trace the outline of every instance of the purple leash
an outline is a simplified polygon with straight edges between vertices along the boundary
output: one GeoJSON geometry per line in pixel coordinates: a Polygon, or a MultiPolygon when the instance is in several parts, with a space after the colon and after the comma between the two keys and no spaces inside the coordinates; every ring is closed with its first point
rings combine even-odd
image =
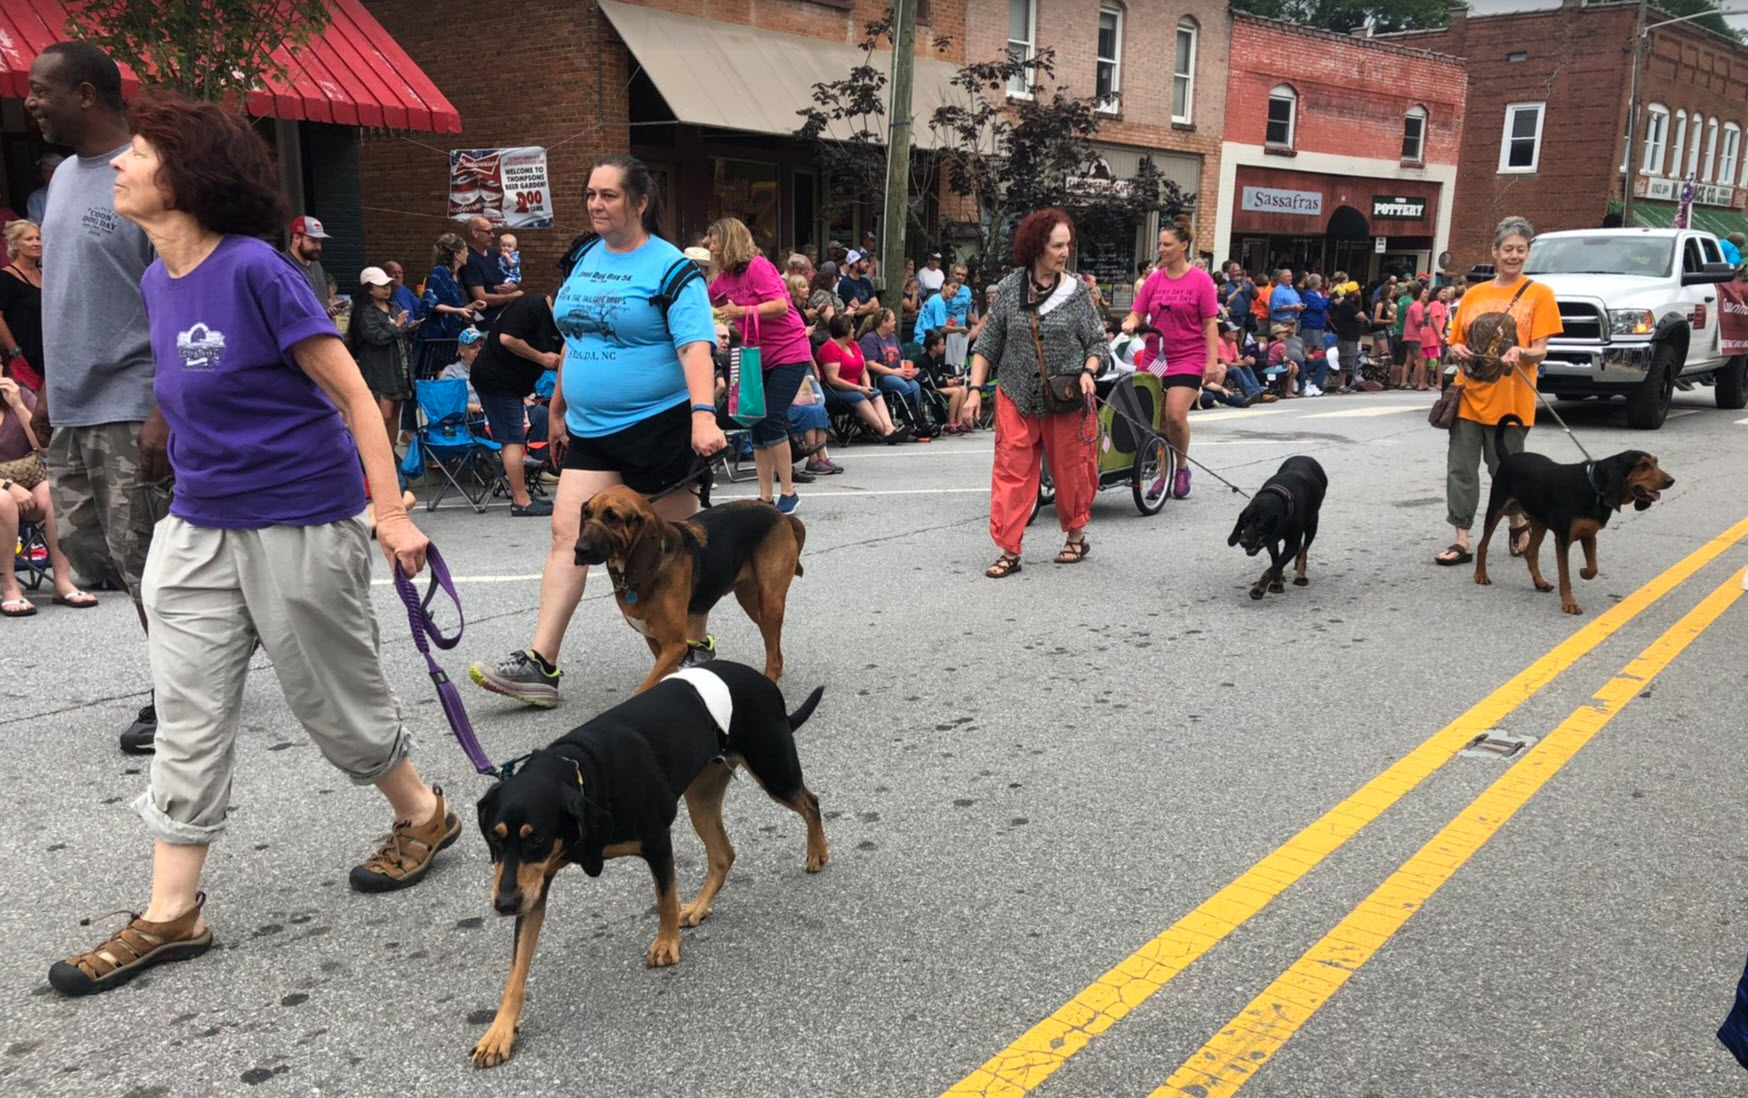
{"type": "Polygon", "coordinates": [[[478,773],[495,777],[509,777],[492,764],[478,742],[457,688],[431,654],[431,643],[444,650],[453,649],[461,641],[465,625],[465,617],[450,574],[436,546],[432,543],[427,550],[427,562],[431,579],[422,601],[413,582],[405,575],[397,560],[394,569],[394,585],[406,608],[415,645],[425,658],[431,678],[436,685],[441,707],[455,737],[478,773]],[[429,608],[440,588],[448,596],[458,614],[458,625],[453,635],[445,636],[430,617],[429,608]]]}

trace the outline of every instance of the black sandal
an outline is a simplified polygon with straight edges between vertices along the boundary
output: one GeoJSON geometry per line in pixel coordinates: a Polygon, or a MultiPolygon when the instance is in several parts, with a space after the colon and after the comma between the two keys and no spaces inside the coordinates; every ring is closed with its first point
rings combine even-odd
{"type": "Polygon", "coordinates": [[[1455,543],[1454,543],[1435,557],[1435,563],[1441,566],[1454,566],[1469,563],[1474,559],[1472,552],[1455,543]]]}
{"type": "Polygon", "coordinates": [[[1090,544],[1084,536],[1080,539],[1066,541],[1064,546],[1055,559],[1056,564],[1074,564],[1083,561],[1087,556],[1090,550],[1090,544]]]}
{"type": "Polygon", "coordinates": [[[984,572],[986,577],[996,579],[1005,578],[1022,570],[1020,557],[1004,554],[984,572]]]}

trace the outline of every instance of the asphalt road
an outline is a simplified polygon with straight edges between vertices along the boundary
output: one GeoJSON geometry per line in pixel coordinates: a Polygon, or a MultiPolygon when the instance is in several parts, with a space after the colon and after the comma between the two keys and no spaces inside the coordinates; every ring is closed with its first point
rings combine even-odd
{"type": "MultiPolygon", "coordinates": [[[[1193,455],[1250,489],[1290,453],[1314,454],[1332,477],[1308,586],[1252,603],[1245,591],[1260,566],[1224,543],[1241,502],[1198,473],[1193,497],[1144,519],[1122,489],[1099,496],[1085,564],[1058,568],[1052,513],[1033,526],[1022,575],[986,581],[989,436],[837,454],[849,472],[804,489],[807,574],[791,588],[785,685],[793,701],[823,682],[826,700],[799,738],[804,768],[826,811],[833,861],[818,877],[804,873],[801,822],[743,780],[729,793],[727,819],[740,855],[724,893],[671,970],[642,967],[656,924],[647,872],[633,859],[558,879],[514,1060],[480,1073],[465,1058],[495,1009],[509,959],[510,925],[491,914],[487,850],[473,829],[412,892],[361,897],[343,879],[389,823],[381,801],[328,768],[285,708],[264,656],[250,678],[231,830],[208,863],[209,916],[221,948],[94,1000],[61,1000],[45,984],[48,963],[95,942],[115,922],[80,918],[144,902],[150,842],[127,806],[146,778],[114,745],[149,682],[145,648],[125,601],[0,625],[0,780],[12,793],[0,843],[0,1087],[8,1094],[162,1098],[202,1095],[1020,1095],[1137,1098],[1151,1093],[1265,1096],[1740,1095],[1746,1078],[1714,1039],[1748,950],[1742,715],[1748,612],[1731,587],[1748,558],[1748,419],[1712,408],[1709,390],[1684,394],[1660,433],[1630,433],[1608,408],[1571,405],[1567,416],[1594,452],[1649,447],[1679,482],[1651,511],[1621,513],[1600,538],[1602,575],[1578,590],[1586,614],[1570,618],[1501,553],[1488,589],[1430,559],[1450,538],[1443,524],[1443,436],[1424,425],[1425,400],[1386,393],[1198,415],[1193,455]],[[1537,741],[1508,759],[1454,753],[1488,728],[1537,741]]],[[[482,517],[452,504],[418,517],[460,576],[470,621],[450,672],[527,643],[547,530],[499,505],[482,517]]],[[[594,581],[570,632],[561,708],[538,713],[462,686],[487,749],[500,758],[540,745],[625,696],[648,670],[647,652],[594,581]]],[[[391,589],[377,587],[386,661],[421,735],[416,759],[468,815],[482,784],[449,739],[391,589]]],[[[728,605],[713,622],[725,658],[759,659],[757,632],[728,605]]],[[[702,879],[702,845],[677,823],[682,893],[702,879]]],[[[1531,445],[1566,461],[1578,455],[1554,429],[1537,429],[1531,445]]]]}

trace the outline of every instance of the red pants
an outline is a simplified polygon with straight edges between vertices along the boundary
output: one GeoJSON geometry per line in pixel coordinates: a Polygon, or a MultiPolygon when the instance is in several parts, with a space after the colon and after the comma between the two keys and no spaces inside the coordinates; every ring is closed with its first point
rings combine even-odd
{"type": "Polygon", "coordinates": [[[1091,420],[1078,414],[1032,416],[1021,413],[999,388],[996,393],[995,448],[992,475],[990,530],[992,538],[1004,553],[1019,556],[1023,533],[1038,495],[1042,458],[1048,458],[1056,490],[1055,508],[1061,528],[1066,532],[1084,527],[1090,519],[1090,510],[1097,484],[1096,447],[1083,436],[1098,430],[1091,420]]]}

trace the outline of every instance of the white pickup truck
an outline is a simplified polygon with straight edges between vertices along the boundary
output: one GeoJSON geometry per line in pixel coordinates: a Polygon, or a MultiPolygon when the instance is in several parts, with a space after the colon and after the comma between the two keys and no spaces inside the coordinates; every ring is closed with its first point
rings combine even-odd
{"type": "Polygon", "coordinates": [[[1541,390],[1563,400],[1624,396],[1629,426],[1654,430],[1664,423],[1674,391],[1710,383],[1719,408],[1742,409],[1748,401],[1745,383],[1748,358],[1721,356],[1717,284],[1735,275],[1713,234],[1695,230],[1635,228],[1560,231],[1542,234],[1533,241],[1524,273],[1554,290],[1565,332],[1552,340],[1539,383],[1541,390]]]}

